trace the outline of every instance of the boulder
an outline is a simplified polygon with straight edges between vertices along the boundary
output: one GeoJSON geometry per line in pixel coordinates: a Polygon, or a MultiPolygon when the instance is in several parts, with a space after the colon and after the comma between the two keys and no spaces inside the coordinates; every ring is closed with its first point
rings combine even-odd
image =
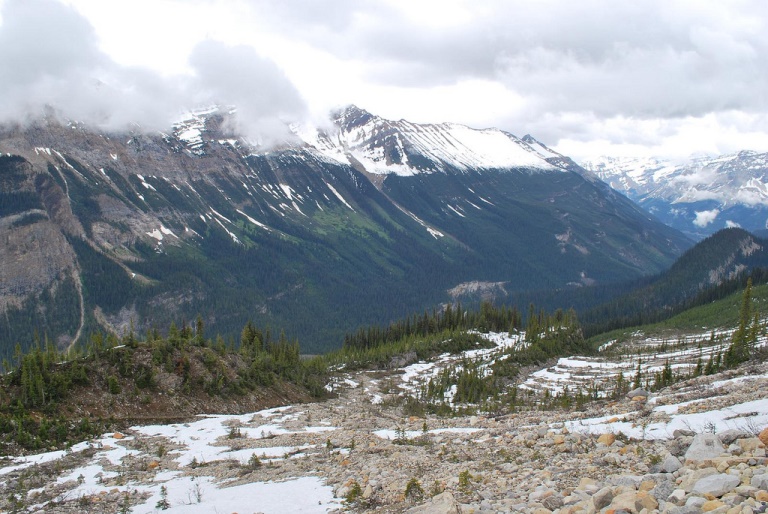
{"type": "Polygon", "coordinates": [[[615,442],[616,438],[614,434],[610,433],[607,433],[600,435],[597,440],[597,443],[601,443],[607,445],[605,446],[610,446],[615,442]]]}
{"type": "Polygon", "coordinates": [[[673,473],[678,470],[682,467],[680,460],[676,457],[668,453],[660,465],[660,470],[665,473],[673,473]]]}
{"type": "Polygon", "coordinates": [[[632,400],[637,397],[641,397],[644,399],[649,397],[650,393],[647,391],[641,388],[637,388],[627,393],[626,397],[632,400]]]}
{"type": "Polygon", "coordinates": [[[768,447],[768,427],[765,427],[758,435],[758,437],[765,446],[768,447]]]}
{"type": "Polygon", "coordinates": [[[607,506],[610,505],[613,499],[613,492],[611,487],[604,487],[595,493],[592,497],[592,501],[594,508],[598,511],[607,506]]]}
{"type": "Polygon", "coordinates": [[[613,499],[610,505],[610,509],[617,511],[636,512],[639,510],[636,506],[638,498],[637,497],[637,493],[633,491],[627,491],[620,494],[613,499]]]}
{"type": "Polygon", "coordinates": [[[703,495],[710,495],[714,497],[720,497],[736,488],[740,483],[740,479],[738,476],[718,473],[713,475],[708,476],[701,479],[696,482],[692,490],[692,494],[703,495]]]}
{"type": "Polygon", "coordinates": [[[725,450],[720,440],[715,434],[709,433],[703,433],[695,436],[691,444],[685,454],[685,462],[689,461],[693,462],[714,459],[720,456],[725,450]]]}
{"type": "Polygon", "coordinates": [[[742,430],[736,429],[728,429],[718,434],[721,441],[724,445],[729,445],[738,439],[750,437],[750,435],[742,430]]]}
{"type": "Polygon", "coordinates": [[[768,490],[768,474],[760,474],[758,475],[754,475],[751,480],[751,486],[761,490],[768,490]]]}
{"type": "Polygon", "coordinates": [[[658,506],[658,502],[652,495],[645,491],[641,491],[637,493],[635,503],[635,508],[639,511],[645,509],[649,512],[655,510],[658,506]]]}
{"type": "Polygon", "coordinates": [[[702,512],[710,512],[715,510],[726,505],[721,500],[711,500],[704,503],[701,507],[702,512]]]}
{"type": "Polygon", "coordinates": [[[406,511],[409,514],[460,514],[461,511],[458,503],[450,492],[446,491],[435,496],[425,503],[412,508],[406,511]]]}
{"type": "Polygon", "coordinates": [[[765,446],[759,438],[755,437],[748,437],[750,438],[738,439],[736,442],[741,448],[744,452],[752,452],[765,446]]]}

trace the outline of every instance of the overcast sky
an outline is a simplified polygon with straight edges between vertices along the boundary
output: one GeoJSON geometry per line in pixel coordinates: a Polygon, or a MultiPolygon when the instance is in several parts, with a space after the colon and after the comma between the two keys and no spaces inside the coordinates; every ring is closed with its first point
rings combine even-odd
{"type": "Polygon", "coordinates": [[[279,138],[285,121],[322,120],[331,109],[353,103],[383,117],[421,122],[459,122],[478,128],[497,127],[521,136],[528,132],[549,146],[581,160],[601,155],[651,155],[680,158],[699,153],[724,153],[744,149],[768,151],[768,4],[763,0],[741,1],[489,0],[0,0],[0,120],[22,119],[50,104],[67,116],[116,129],[134,121],[149,129],[163,129],[183,111],[215,103],[238,106],[240,128],[246,133],[279,138]]]}

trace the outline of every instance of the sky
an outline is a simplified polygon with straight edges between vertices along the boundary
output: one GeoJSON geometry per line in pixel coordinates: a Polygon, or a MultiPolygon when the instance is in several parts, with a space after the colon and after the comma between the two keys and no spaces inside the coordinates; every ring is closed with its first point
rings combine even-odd
{"type": "Polygon", "coordinates": [[[653,156],[681,160],[693,155],[729,153],[745,149],[768,152],[768,5],[762,0],[647,0],[627,3],[607,0],[293,0],[0,0],[0,122],[25,121],[40,115],[50,105],[63,116],[110,129],[140,126],[147,130],[164,130],[185,112],[214,104],[237,106],[237,130],[262,141],[284,137],[286,122],[327,123],[328,112],[352,103],[384,118],[434,123],[455,122],[478,128],[496,127],[519,136],[529,134],[558,151],[582,161],[603,156],[653,156]]]}

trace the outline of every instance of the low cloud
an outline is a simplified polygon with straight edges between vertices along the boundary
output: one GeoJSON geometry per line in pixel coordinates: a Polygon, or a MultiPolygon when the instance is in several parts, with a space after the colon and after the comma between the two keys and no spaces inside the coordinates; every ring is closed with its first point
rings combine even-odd
{"type": "Polygon", "coordinates": [[[237,106],[236,129],[249,138],[268,143],[285,136],[284,120],[292,121],[303,115],[305,107],[301,96],[275,63],[261,56],[252,48],[229,46],[212,41],[201,42],[191,55],[192,74],[167,78],[146,68],[120,66],[99,49],[99,42],[89,21],[73,9],[53,0],[7,0],[2,6],[2,22],[0,32],[0,122],[25,122],[39,117],[51,107],[61,118],[76,120],[109,130],[140,127],[146,130],[165,130],[185,112],[198,107],[214,104],[237,106]]]}
{"type": "Polygon", "coordinates": [[[696,218],[693,222],[693,224],[699,227],[703,228],[715,221],[720,212],[718,209],[711,209],[713,210],[700,211],[696,211],[695,214],[696,218]]]}

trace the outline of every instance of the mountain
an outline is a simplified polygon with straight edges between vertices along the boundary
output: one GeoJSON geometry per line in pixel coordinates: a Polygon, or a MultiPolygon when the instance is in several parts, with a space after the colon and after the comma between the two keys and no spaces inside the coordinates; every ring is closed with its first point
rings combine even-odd
{"type": "Polygon", "coordinates": [[[744,287],[749,274],[760,284],[768,281],[765,271],[768,267],[768,241],[739,228],[722,229],[690,248],[667,270],[654,277],[640,279],[625,292],[617,294],[607,302],[583,311],[581,317],[589,333],[599,333],[615,327],[624,327],[659,321],[692,306],[708,304],[744,287]]]}
{"type": "Polygon", "coordinates": [[[697,158],[683,164],[651,158],[606,158],[584,163],[584,167],[609,184],[615,189],[622,192],[669,225],[696,239],[700,239],[725,227],[741,227],[751,231],[768,228],[768,153],[742,151],[736,154],[697,158]]]}
{"type": "Polygon", "coordinates": [[[229,112],[217,109],[191,114],[165,133],[102,133],[81,124],[50,119],[0,129],[0,309],[0,345],[7,355],[14,343],[30,344],[35,330],[62,346],[85,341],[92,330],[105,329],[119,333],[191,322],[199,314],[211,332],[237,338],[247,319],[285,329],[287,338],[299,337],[304,351],[318,352],[339,345],[344,333],[363,324],[381,323],[452,300],[448,291],[468,291],[474,283],[492,283],[511,291],[615,282],[663,270],[690,244],[688,239],[654,219],[602,182],[583,178],[574,162],[529,137],[521,139],[499,130],[476,130],[454,124],[424,125],[382,119],[353,106],[338,113],[331,128],[294,127],[295,135],[276,147],[262,147],[230,132],[229,112]]]}

